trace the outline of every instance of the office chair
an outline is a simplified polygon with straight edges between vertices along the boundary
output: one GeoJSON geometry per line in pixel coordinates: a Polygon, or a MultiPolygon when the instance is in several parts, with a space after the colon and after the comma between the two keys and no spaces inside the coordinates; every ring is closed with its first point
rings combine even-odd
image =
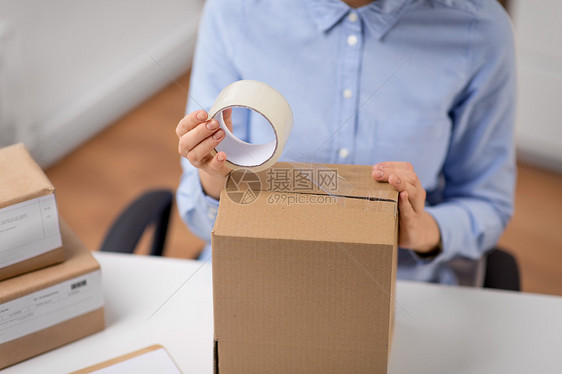
{"type": "Polygon", "coordinates": [[[497,248],[488,253],[486,258],[487,264],[483,287],[508,290],[521,291],[519,270],[517,262],[514,256],[508,252],[501,249],[497,248]]]}
{"type": "Polygon", "coordinates": [[[163,189],[161,190],[152,190],[144,193],[130,204],[117,218],[108,231],[101,247],[99,251],[104,251],[124,253],[133,253],[142,235],[149,226],[155,225],[151,247],[149,255],[162,256],[166,240],[171,210],[174,198],[172,191],[163,189]]]}
{"type": "MultiPolygon", "coordinates": [[[[100,250],[124,253],[133,253],[144,231],[152,224],[156,224],[150,255],[161,256],[163,252],[174,195],[171,190],[152,190],[144,193],[130,204],[119,216],[110,228],[100,250]]],[[[518,266],[515,257],[505,250],[496,248],[488,252],[481,260],[474,260],[463,258],[452,259],[448,264],[456,274],[460,285],[468,286],[520,291],[520,279],[518,266]]]]}
{"type": "Polygon", "coordinates": [[[486,253],[480,260],[474,260],[466,258],[456,258],[448,262],[447,265],[452,268],[461,286],[466,286],[490,288],[507,290],[520,291],[520,280],[518,264],[514,256],[504,249],[494,248],[486,253]]]}

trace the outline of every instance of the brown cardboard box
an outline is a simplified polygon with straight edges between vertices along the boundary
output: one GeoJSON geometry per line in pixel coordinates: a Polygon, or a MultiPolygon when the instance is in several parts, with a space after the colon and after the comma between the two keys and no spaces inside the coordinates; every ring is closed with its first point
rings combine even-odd
{"type": "Polygon", "coordinates": [[[0,149],[0,280],[15,276],[60,262],[64,261],[64,255],[61,245],[61,240],[58,217],[54,192],[54,188],[40,167],[36,164],[22,144],[18,144],[0,149]]]}
{"type": "Polygon", "coordinates": [[[0,369],[94,333],[104,328],[103,294],[101,284],[100,266],[87,249],[63,222],[62,227],[63,246],[66,257],[65,262],[0,282],[0,369]]]}
{"type": "Polygon", "coordinates": [[[326,165],[277,163],[271,169],[258,173],[233,172],[222,195],[212,237],[213,253],[213,282],[215,337],[215,372],[219,374],[244,373],[386,373],[392,328],[397,249],[397,194],[390,185],[372,181],[370,166],[326,165]]]}

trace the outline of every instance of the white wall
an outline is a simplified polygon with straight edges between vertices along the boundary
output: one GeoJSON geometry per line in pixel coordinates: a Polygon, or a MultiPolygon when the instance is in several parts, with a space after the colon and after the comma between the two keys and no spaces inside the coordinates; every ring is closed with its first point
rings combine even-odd
{"type": "Polygon", "coordinates": [[[17,131],[6,130],[10,125],[7,120],[0,124],[0,144],[23,140],[43,166],[51,164],[151,95],[170,81],[170,75],[177,76],[188,69],[192,56],[198,20],[203,0],[164,0],[158,1],[136,0],[48,0],[0,0],[0,100],[3,85],[16,94],[9,100],[11,111],[10,118],[17,118],[17,131]],[[2,79],[3,59],[10,61],[10,79],[2,79]]]}
{"type": "Polygon", "coordinates": [[[543,167],[562,172],[562,2],[555,0],[510,0],[510,10],[516,31],[516,39],[518,58],[519,97],[516,132],[519,158],[543,167]]]}

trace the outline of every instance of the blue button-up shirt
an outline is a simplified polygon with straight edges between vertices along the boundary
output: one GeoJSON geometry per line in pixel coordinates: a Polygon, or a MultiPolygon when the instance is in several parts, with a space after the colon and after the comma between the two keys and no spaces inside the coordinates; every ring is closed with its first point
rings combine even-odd
{"type": "MultiPolygon", "coordinates": [[[[514,56],[512,30],[507,16],[495,0],[378,0],[355,10],[338,0],[295,0],[273,1],[241,0],[208,0],[204,9],[193,66],[187,112],[210,108],[221,89],[236,80],[249,79],[262,81],[276,88],[288,101],[294,113],[294,126],[281,160],[371,165],[383,161],[406,161],[412,164],[428,194],[426,210],[435,218],[441,233],[442,253],[431,260],[420,259],[411,251],[399,250],[398,278],[454,283],[455,279],[445,263],[457,256],[476,259],[495,244],[512,214],[515,177],[513,134],[515,83],[514,56]]],[[[182,158],[183,176],[176,196],[180,214],[193,232],[209,243],[219,202],[203,194],[196,169],[182,158]]],[[[234,119],[235,134],[249,142],[270,141],[270,129],[259,124],[253,115],[234,119]]],[[[208,245],[202,257],[211,255],[208,245]]]]}

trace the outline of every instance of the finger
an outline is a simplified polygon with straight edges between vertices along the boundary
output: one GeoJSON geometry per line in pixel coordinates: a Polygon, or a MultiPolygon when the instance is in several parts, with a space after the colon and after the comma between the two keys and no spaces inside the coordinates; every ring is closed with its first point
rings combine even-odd
{"type": "Polygon", "coordinates": [[[407,191],[409,196],[411,200],[416,193],[417,193],[416,188],[415,186],[401,178],[397,175],[395,174],[391,174],[388,178],[388,183],[394,187],[396,191],[400,192],[407,191]]]}
{"type": "Polygon", "coordinates": [[[372,168],[375,169],[384,169],[388,168],[395,169],[399,169],[411,171],[415,171],[411,163],[407,162],[397,161],[386,161],[380,163],[374,164],[372,168]]]}
{"type": "MultiPolygon", "coordinates": [[[[207,137],[198,144],[189,150],[186,154],[186,158],[196,167],[200,167],[204,161],[210,157],[210,153],[220,142],[224,137],[224,130],[217,130],[212,136],[207,137]]],[[[186,134],[186,136],[190,134],[186,134]]]]}
{"type": "Polygon", "coordinates": [[[232,118],[232,108],[230,108],[223,111],[223,120],[225,124],[230,131],[233,131],[232,118]]]}
{"type": "Polygon", "coordinates": [[[408,193],[409,199],[416,212],[423,211],[425,204],[425,191],[421,185],[417,176],[414,172],[412,172],[400,169],[375,169],[372,173],[373,179],[383,182],[387,182],[393,186],[398,192],[407,191],[408,193]]]}
{"type": "Polygon", "coordinates": [[[204,164],[202,168],[206,171],[212,174],[222,173],[224,170],[225,163],[226,159],[226,155],[223,151],[219,152],[212,158],[204,164]]]}
{"type": "Polygon", "coordinates": [[[399,195],[399,203],[400,219],[407,220],[414,218],[415,214],[415,211],[409,199],[408,192],[406,191],[402,191],[399,195]]]}
{"type": "Polygon", "coordinates": [[[181,137],[179,142],[180,146],[185,152],[189,152],[193,148],[207,138],[213,135],[219,130],[219,125],[218,121],[213,119],[207,122],[202,123],[197,126],[193,129],[181,137]]]}
{"type": "Polygon", "coordinates": [[[190,113],[180,120],[176,128],[176,136],[181,137],[201,123],[206,121],[208,118],[208,114],[203,110],[199,110],[190,113]]]}
{"type": "Polygon", "coordinates": [[[413,185],[418,186],[419,182],[418,178],[416,173],[412,171],[401,169],[391,168],[377,169],[372,169],[372,177],[376,180],[382,182],[388,182],[389,177],[394,174],[398,176],[402,179],[413,185]]]}
{"type": "Polygon", "coordinates": [[[422,188],[413,185],[400,179],[396,174],[392,174],[389,178],[389,182],[395,189],[401,193],[406,193],[408,197],[410,203],[415,212],[422,212],[424,208],[425,204],[425,190],[422,188]]]}

